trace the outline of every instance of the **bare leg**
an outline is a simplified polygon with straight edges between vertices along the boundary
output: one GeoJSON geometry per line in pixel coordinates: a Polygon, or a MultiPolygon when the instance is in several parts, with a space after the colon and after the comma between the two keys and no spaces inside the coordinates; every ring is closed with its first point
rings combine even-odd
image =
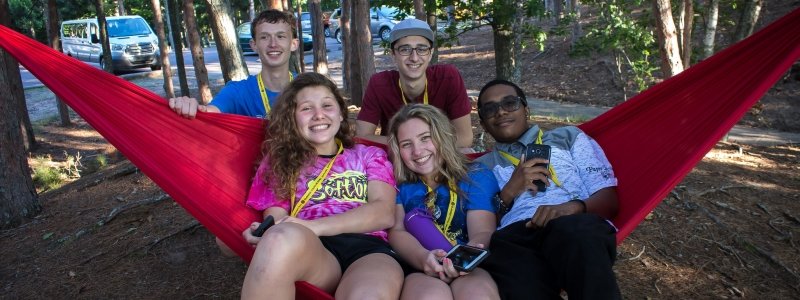
{"type": "Polygon", "coordinates": [[[381,253],[373,253],[360,258],[350,265],[343,275],[339,284],[335,297],[337,299],[398,299],[403,282],[403,272],[401,267],[397,261],[389,255],[381,253]]]}
{"type": "Polygon", "coordinates": [[[322,244],[317,236],[310,230],[302,225],[291,223],[281,223],[271,228],[258,244],[253,258],[247,271],[242,290],[242,299],[294,299],[295,295],[294,281],[306,281],[330,293],[334,291],[341,276],[340,266],[335,258],[322,244]]]}
{"type": "Polygon", "coordinates": [[[414,273],[407,276],[404,283],[401,298],[403,300],[426,300],[453,299],[453,295],[450,286],[446,283],[438,278],[428,276],[423,273],[414,273]]]}
{"type": "Polygon", "coordinates": [[[467,275],[459,277],[450,284],[450,287],[454,295],[454,299],[500,299],[497,286],[488,272],[480,268],[477,268],[467,275]]]}

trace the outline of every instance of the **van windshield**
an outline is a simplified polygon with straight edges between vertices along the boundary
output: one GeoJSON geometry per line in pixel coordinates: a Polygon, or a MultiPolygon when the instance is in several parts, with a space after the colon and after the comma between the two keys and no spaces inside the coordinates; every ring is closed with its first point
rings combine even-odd
{"type": "Polygon", "coordinates": [[[108,31],[109,37],[121,37],[139,35],[147,35],[151,34],[151,29],[143,19],[139,18],[129,18],[131,19],[126,19],[108,20],[108,31]]]}

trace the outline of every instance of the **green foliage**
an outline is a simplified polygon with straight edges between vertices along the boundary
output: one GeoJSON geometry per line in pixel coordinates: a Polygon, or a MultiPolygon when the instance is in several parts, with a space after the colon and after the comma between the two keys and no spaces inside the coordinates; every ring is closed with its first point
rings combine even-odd
{"type": "Polygon", "coordinates": [[[42,14],[43,10],[42,1],[26,0],[9,0],[9,11],[14,29],[38,40],[45,41],[47,36],[45,24],[45,19],[42,14]]]}
{"type": "Polygon", "coordinates": [[[66,159],[64,163],[55,162],[50,155],[44,156],[39,156],[32,158],[30,165],[33,170],[32,175],[32,179],[37,192],[51,190],[59,187],[67,180],[71,178],[80,178],[80,169],[83,168],[80,161],[81,157],[79,153],[73,157],[65,153],[66,159]]]}
{"type": "Polygon", "coordinates": [[[573,50],[574,55],[588,55],[594,53],[613,53],[617,58],[618,70],[621,70],[620,76],[623,80],[629,76],[635,82],[639,91],[646,89],[652,81],[652,72],[658,69],[651,54],[656,48],[656,41],[652,31],[648,27],[646,22],[651,18],[646,16],[634,18],[631,9],[643,3],[640,1],[611,0],[613,1],[588,1],[588,4],[596,7],[599,14],[597,22],[587,29],[587,35],[577,42],[573,50]]]}

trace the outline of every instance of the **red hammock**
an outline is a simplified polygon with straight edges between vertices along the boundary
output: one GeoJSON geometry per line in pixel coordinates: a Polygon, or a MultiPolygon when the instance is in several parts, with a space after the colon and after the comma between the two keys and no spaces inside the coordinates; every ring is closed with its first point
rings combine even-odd
{"type": "MultiPolygon", "coordinates": [[[[264,123],[256,119],[232,115],[199,113],[196,120],[187,120],[176,116],[160,96],[126,81],[66,56],[7,28],[0,26],[0,45],[71,107],[185,209],[248,262],[254,253],[239,235],[251,222],[260,219],[257,212],[246,207],[244,203],[264,135],[264,123]]],[[[619,227],[618,242],[625,238],[715,144],[800,56],[800,10],[795,10],[752,36],[627,101],[580,127],[603,147],[619,180],[620,211],[614,222],[619,227]]],[[[298,282],[297,299],[331,299],[330,295],[304,282],[298,282]]]]}

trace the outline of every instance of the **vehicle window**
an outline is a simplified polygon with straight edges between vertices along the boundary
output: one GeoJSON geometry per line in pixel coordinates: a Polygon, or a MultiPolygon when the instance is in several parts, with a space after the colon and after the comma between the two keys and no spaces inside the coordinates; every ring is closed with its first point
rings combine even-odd
{"type": "Polygon", "coordinates": [[[247,37],[251,36],[251,24],[252,23],[248,22],[243,24],[239,27],[239,30],[238,35],[241,37],[247,37]]]}
{"type": "Polygon", "coordinates": [[[301,21],[310,21],[311,17],[310,18],[310,13],[302,13],[301,17],[301,21]]]}
{"type": "Polygon", "coordinates": [[[107,25],[109,37],[121,37],[137,35],[149,35],[151,32],[150,28],[144,20],[139,18],[133,18],[127,19],[110,20],[107,25]]]}

